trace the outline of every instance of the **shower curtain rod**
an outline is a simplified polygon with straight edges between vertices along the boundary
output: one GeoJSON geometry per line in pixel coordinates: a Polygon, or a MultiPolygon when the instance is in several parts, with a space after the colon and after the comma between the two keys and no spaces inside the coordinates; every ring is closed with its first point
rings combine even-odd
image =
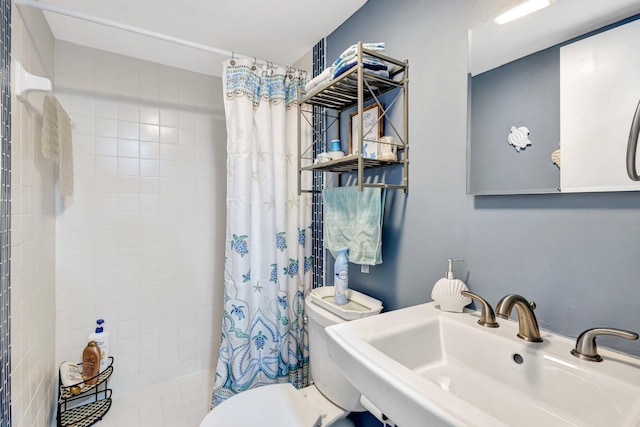
{"type": "Polygon", "coordinates": [[[54,13],[117,29],[161,40],[212,53],[214,53],[234,58],[241,58],[252,59],[256,62],[260,62],[275,67],[280,67],[289,69],[293,67],[274,64],[270,61],[258,58],[240,54],[230,51],[217,48],[203,44],[186,40],[149,30],[111,20],[98,17],[80,12],[73,11],[46,4],[33,0],[14,0],[15,5],[27,6],[54,13]]]}

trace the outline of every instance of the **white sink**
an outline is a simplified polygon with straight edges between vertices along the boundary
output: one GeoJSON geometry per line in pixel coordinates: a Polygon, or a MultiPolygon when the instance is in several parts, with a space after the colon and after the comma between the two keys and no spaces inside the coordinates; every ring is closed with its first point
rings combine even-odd
{"type": "Polygon", "coordinates": [[[451,313],[440,311],[433,302],[328,327],[330,357],[335,360],[351,383],[387,416],[401,427],[426,426],[563,426],[598,427],[603,426],[640,427],[640,360],[602,348],[597,349],[604,361],[599,363],[584,361],[570,355],[576,341],[542,331],[543,343],[526,342],[516,337],[518,326],[515,320],[498,320],[500,327],[495,329],[485,328],[477,324],[479,312],[451,313]]]}

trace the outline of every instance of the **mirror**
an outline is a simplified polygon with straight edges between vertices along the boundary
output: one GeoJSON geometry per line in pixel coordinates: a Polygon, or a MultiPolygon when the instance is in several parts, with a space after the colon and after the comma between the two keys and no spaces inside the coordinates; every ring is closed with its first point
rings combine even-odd
{"type": "Polygon", "coordinates": [[[549,7],[502,26],[490,21],[469,32],[468,79],[469,84],[467,162],[467,193],[477,195],[640,190],[640,182],[631,181],[627,172],[627,148],[632,120],[640,98],[640,60],[627,66],[627,61],[619,58],[640,57],[640,3],[636,0],[555,0],[549,7]],[[604,68],[619,68],[617,76],[601,72],[600,84],[577,76],[604,68]],[[592,60],[607,56],[600,64],[592,60]],[[621,118],[624,126],[612,124],[621,118]],[[635,49],[633,56],[623,49],[635,49]],[[625,67],[610,67],[624,62],[625,67]],[[635,33],[627,28],[638,27],[635,33]],[[609,48],[622,44],[624,48],[609,48]],[[588,93],[590,87],[599,88],[588,93]],[[625,25],[610,25],[621,22],[625,25]]]}

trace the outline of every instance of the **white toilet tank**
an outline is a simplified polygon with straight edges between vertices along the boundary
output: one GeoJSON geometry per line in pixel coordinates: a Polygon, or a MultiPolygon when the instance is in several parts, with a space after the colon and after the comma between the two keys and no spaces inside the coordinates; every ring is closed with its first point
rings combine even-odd
{"type": "Polygon", "coordinates": [[[349,294],[349,303],[343,306],[336,306],[333,300],[333,286],[313,289],[306,301],[305,307],[308,318],[311,375],[316,386],[324,396],[337,405],[349,411],[358,412],[367,410],[360,404],[360,392],[349,383],[333,360],[329,357],[327,345],[328,337],[324,329],[325,327],[359,318],[377,314],[383,309],[380,301],[350,289],[349,294]]]}

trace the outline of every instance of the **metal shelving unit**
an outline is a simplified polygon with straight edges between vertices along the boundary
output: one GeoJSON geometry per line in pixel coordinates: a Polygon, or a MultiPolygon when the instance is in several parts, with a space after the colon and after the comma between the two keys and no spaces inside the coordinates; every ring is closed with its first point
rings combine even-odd
{"type": "Polygon", "coordinates": [[[298,168],[299,172],[298,181],[299,193],[312,191],[301,188],[302,173],[316,170],[330,172],[357,172],[358,187],[361,192],[364,187],[377,187],[403,190],[408,194],[409,182],[408,170],[409,162],[408,121],[408,60],[401,61],[372,50],[364,49],[362,42],[358,42],[357,47],[358,61],[356,65],[338,77],[305,94],[298,94],[298,139],[299,145],[298,168]],[[358,148],[358,154],[352,154],[328,162],[316,163],[313,154],[315,144],[324,144],[325,135],[314,134],[311,145],[303,146],[301,130],[305,120],[311,126],[312,109],[307,106],[318,106],[326,108],[324,119],[330,122],[326,128],[337,126],[339,134],[341,114],[357,105],[358,135],[354,142],[358,148]],[[397,147],[399,156],[398,160],[382,160],[363,157],[364,142],[380,142],[363,138],[363,113],[367,103],[376,103],[382,113],[377,121],[383,121],[393,132],[400,143],[397,147]],[[364,183],[364,170],[392,165],[402,166],[402,179],[400,183],[364,183]],[[363,55],[369,55],[386,62],[389,68],[389,77],[383,77],[369,71],[363,64],[363,55]],[[401,109],[402,123],[397,127],[387,114],[398,101],[401,109]],[[379,96],[395,90],[395,97],[385,108],[379,96]]]}

